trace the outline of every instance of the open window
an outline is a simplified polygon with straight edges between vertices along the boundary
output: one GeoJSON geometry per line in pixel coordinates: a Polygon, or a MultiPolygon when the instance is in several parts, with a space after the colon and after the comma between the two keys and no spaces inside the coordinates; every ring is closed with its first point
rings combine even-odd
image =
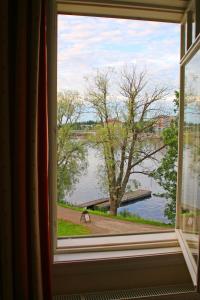
{"type": "Polygon", "coordinates": [[[199,108],[200,92],[199,88],[200,84],[200,53],[199,24],[199,14],[198,1],[193,1],[185,16],[185,22],[182,26],[182,36],[185,36],[185,40],[182,38],[182,49],[186,52],[182,55],[181,64],[181,79],[180,112],[180,124],[179,147],[179,184],[177,202],[177,232],[182,250],[194,284],[199,291],[199,250],[200,252],[199,244],[200,218],[199,220],[200,202],[199,198],[200,194],[199,171],[199,160],[200,134],[199,129],[200,117],[199,108]]]}
{"type": "MultiPolygon", "coordinates": [[[[140,4],[129,1],[117,3],[119,1],[109,1],[109,3],[101,1],[58,1],[58,12],[63,14],[99,16],[115,17],[131,19],[152,20],[181,23],[181,55],[180,78],[180,108],[179,131],[179,148],[177,194],[177,217],[176,232],[178,239],[195,287],[199,290],[199,271],[200,273],[199,256],[200,250],[199,243],[200,221],[199,217],[200,213],[199,163],[200,135],[200,123],[199,119],[200,115],[200,92],[199,88],[200,84],[200,18],[200,14],[199,1],[171,1],[169,6],[168,1],[164,1],[156,7],[157,0],[150,3],[142,0],[140,4]]],[[[53,219],[54,251],[59,250],[57,247],[56,234],[57,229],[56,220],[56,206],[54,202],[53,207],[53,219]]],[[[148,249],[150,240],[143,243],[138,239],[132,242],[132,249],[140,247],[148,249]]],[[[55,176],[55,158],[51,158],[54,165],[54,172],[51,177],[53,189],[52,196],[55,202],[56,197],[55,176]]],[[[169,238],[168,243],[175,247],[176,243],[174,235],[169,238]]],[[[54,124],[50,126],[55,139],[55,133],[56,123],[54,117],[54,124]]],[[[55,100],[51,107],[55,114],[56,108],[55,100]]],[[[60,253],[64,253],[61,244],[60,253]]],[[[55,140],[54,141],[54,151],[52,151],[55,155],[55,140]]],[[[159,242],[163,243],[162,239],[158,238],[159,242]]],[[[151,250],[156,243],[151,244],[151,250]]],[[[164,243],[162,247],[164,250],[164,243]]],[[[101,259],[106,257],[104,255],[101,259]]],[[[83,260],[85,259],[83,254],[83,260]]]]}

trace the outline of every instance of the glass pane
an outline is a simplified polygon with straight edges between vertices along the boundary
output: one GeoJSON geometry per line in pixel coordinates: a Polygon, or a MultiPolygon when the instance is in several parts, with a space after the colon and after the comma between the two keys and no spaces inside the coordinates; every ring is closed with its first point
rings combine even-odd
{"type": "Polygon", "coordinates": [[[183,235],[190,251],[193,264],[196,270],[196,265],[198,258],[198,244],[199,236],[200,214],[200,51],[187,63],[185,69],[185,89],[184,125],[183,158],[183,171],[182,186],[181,209],[181,228],[183,232],[183,235]]]}
{"type": "Polygon", "coordinates": [[[188,52],[187,51],[187,21],[184,25],[184,32],[185,36],[184,41],[185,45],[184,43],[184,53],[188,52]]]}
{"type": "Polygon", "coordinates": [[[194,43],[196,38],[195,33],[196,26],[195,21],[195,15],[193,12],[192,17],[192,45],[194,43]]]}

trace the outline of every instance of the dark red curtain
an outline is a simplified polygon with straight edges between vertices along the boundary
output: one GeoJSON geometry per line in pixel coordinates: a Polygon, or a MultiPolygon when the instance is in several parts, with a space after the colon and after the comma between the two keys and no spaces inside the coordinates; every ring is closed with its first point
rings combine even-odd
{"type": "Polygon", "coordinates": [[[41,232],[40,236],[40,240],[42,261],[42,270],[43,292],[45,299],[50,299],[51,295],[51,280],[50,276],[46,276],[47,274],[51,275],[50,264],[51,260],[50,249],[50,224],[49,220],[50,216],[49,208],[48,185],[48,129],[48,111],[47,78],[47,30],[46,26],[47,22],[46,7],[43,1],[41,24],[40,33],[40,64],[39,75],[39,92],[38,115],[38,177],[40,178],[39,183],[39,197],[40,205],[39,209],[40,225],[41,232]]]}
{"type": "Polygon", "coordinates": [[[0,183],[0,197],[1,201],[0,214],[1,225],[0,230],[1,245],[0,260],[0,299],[29,299],[51,299],[51,266],[50,243],[49,203],[48,192],[48,119],[47,70],[47,53],[48,49],[46,38],[47,31],[46,24],[48,3],[44,0],[20,0],[10,1],[1,1],[0,8],[0,95],[1,102],[0,119],[0,172],[1,176],[0,183]]]}

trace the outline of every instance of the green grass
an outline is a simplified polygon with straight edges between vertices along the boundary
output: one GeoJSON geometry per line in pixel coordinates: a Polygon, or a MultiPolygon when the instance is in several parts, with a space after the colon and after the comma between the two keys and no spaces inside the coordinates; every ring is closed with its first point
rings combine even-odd
{"type": "Polygon", "coordinates": [[[82,235],[86,235],[90,234],[90,230],[86,227],[82,225],[79,225],[60,219],[58,221],[58,226],[57,233],[58,237],[69,236],[82,235]]]}
{"type": "MultiPolygon", "coordinates": [[[[112,216],[105,212],[97,210],[88,210],[90,209],[86,210],[91,214],[115,219],[119,220],[132,222],[135,223],[145,224],[159,226],[161,227],[174,228],[174,226],[170,224],[165,224],[165,223],[154,220],[149,219],[145,219],[141,217],[136,215],[132,215],[124,216],[122,215],[112,216]]],[[[82,212],[85,209],[78,207],[74,206],[70,204],[66,204],[62,203],[59,202],[58,204],[59,206],[72,209],[76,211],[82,212]]]]}

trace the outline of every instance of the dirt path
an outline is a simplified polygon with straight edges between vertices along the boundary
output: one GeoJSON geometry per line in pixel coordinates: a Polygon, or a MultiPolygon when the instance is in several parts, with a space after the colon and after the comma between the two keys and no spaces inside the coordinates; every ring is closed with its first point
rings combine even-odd
{"type": "MultiPolygon", "coordinates": [[[[170,229],[170,228],[151,225],[145,224],[134,223],[127,221],[116,220],[114,219],[101,216],[94,215],[90,215],[91,219],[91,223],[81,223],[83,224],[90,229],[91,234],[109,234],[132,233],[152,232],[159,231],[166,231],[170,229]]],[[[75,224],[81,224],[80,222],[81,212],[76,211],[68,208],[64,208],[59,206],[57,208],[57,213],[58,219],[62,219],[67,220],[75,224]]]]}

